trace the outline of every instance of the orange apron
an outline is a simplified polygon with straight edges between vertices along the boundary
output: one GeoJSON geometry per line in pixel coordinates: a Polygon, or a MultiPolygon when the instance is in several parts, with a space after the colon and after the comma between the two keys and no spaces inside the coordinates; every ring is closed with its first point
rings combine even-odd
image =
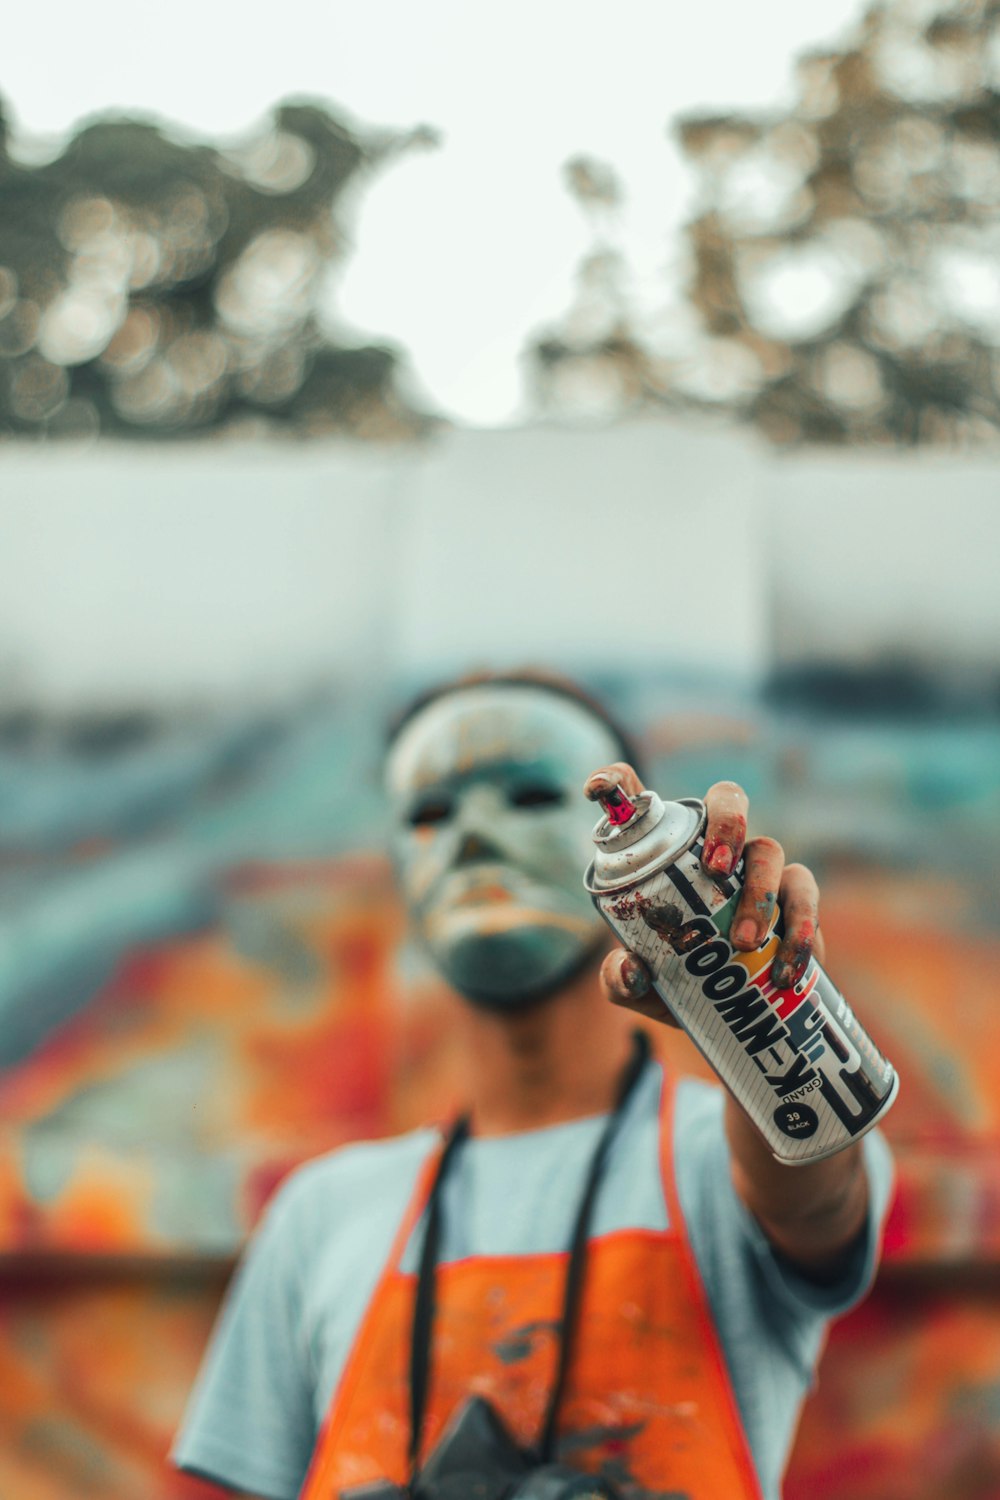
{"type": "MultiPolygon", "coordinates": [[[[760,1500],[761,1492],[704,1291],[683,1227],[672,1166],[673,1089],[665,1084],[661,1106],[661,1171],[669,1218],[667,1230],[623,1229],[589,1240],[573,1356],[559,1409],[557,1460],[592,1474],[605,1473],[633,1500],[666,1492],[682,1500],[760,1500]]],[[[567,1254],[559,1253],[473,1257],[438,1266],[430,1388],[424,1417],[421,1462],[434,1449],[450,1417],[472,1395],[487,1398],[520,1446],[528,1448],[538,1439],[555,1373],[567,1254]]],[[[425,1205],[438,1163],[437,1153],[426,1163],[343,1372],[316,1447],[300,1500],[335,1500],[345,1490],[381,1479],[405,1485],[409,1477],[409,1363],[416,1276],[399,1270],[402,1254],[425,1205]]]]}

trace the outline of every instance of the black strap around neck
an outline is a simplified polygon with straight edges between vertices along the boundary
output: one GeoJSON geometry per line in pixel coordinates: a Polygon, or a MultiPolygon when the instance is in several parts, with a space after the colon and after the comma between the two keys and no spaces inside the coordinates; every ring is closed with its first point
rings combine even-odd
{"type": "Polygon", "coordinates": [[[435,1307],[435,1272],[440,1244],[442,1188],[446,1174],[460,1147],[469,1134],[469,1117],[464,1115],[452,1126],[443,1149],[427,1203],[425,1232],[421,1249],[414,1307],[410,1365],[410,1430],[409,1457],[411,1476],[409,1491],[412,1494],[417,1471],[429,1377],[431,1339],[435,1307]]]}
{"type": "MultiPolygon", "coordinates": [[[[558,1363],[538,1443],[530,1456],[537,1462],[550,1462],[554,1456],[557,1416],[573,1350],[584,1274],[589,1228],[600,1179],[627,1103],[643,1071],[650,1054],[649,1040],[643,1032],[635,1031],[631,1055],[617,1087],[615,1101],[593,1153],[570,1240],[559,1337],[558,1363]]],[[[419,1261],[413,1320],[410,1367],[410,1494],[414,1494],[430,1375],[430,1358],[435,1307],[435,1273],[440,1248],[442,1188],[460,1147],[469,1136],[470,1122],[465,1115],[454,1123],[447,1137],[427,1202],[426,1225],[419,1261]]]]}

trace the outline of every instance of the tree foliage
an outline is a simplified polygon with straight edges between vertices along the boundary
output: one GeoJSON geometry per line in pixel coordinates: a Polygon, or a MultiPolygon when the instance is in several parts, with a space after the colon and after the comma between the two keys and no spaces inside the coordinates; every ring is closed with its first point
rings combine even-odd
{"type": "Polygon", "coordinates": [[[687,230],[691,264],[687,295],[695,316],[687,346],[666,356],[646,327],[628,313],[624,267],[606,253],[591,258],[574,321],[535,347],[536,368],[542,397],[558,408],[585,376],[619,406],[659,404],[709,407],[749,419],[776,443],[995,443],[1000,419],[1000,0],[887,0],[869,11],[850,45],[804,56],[798,68],[798,102],[781,115],[686,117],[676,126],[682,148],[697,172],[700,205],[687,230]]]}
{"type": "Polygon", "coordinates": [[[184,139],[159,125],[128,118],[99,119],[80,128],[56,159],[38,166],[20,160],[0,119],[0,431],[8,436],[106,434],[163,437],[238,428],[393,437],[419,432],[426,420],[399,392],[397,352],[386,346],[348,347],[325,332],[319,308],[324,276],[346,248],[342,209],[345,190],[404,146],[427,135],[363,139],[319,103],[279,105],[267,127],[237,146],[227,148],[184,139]]]}

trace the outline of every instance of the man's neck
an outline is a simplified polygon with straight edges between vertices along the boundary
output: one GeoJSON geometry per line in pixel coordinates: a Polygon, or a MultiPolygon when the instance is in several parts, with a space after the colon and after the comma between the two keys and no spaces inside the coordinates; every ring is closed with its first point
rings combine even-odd
{"type": "Polygon", "coordinates": [[[461,1022],[467,1062],[466,1095],[471,1107],[473,1132],[478,1136],[503,1135],[605,1112],[612,1107],[618,1081],[628,1056],[633,1019],[610,1004],[602,994],[596,974],[592,970],[539,1005],[523,1013],[498,1014],[461,1003],[461,1022]]]}

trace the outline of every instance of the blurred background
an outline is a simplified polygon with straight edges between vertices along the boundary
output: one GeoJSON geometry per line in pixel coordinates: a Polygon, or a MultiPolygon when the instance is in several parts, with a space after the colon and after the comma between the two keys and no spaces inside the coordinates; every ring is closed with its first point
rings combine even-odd
{"type": "MultiPolygon", "coordinates": [[[[408,943],[384,855],[377,772],[384,719],[413,690],[459,669],[536,663],[578,674],[639,732],[661,791],[690,795],[725,775],[749,788],[754,820],[821,875],[830,969],[904,1080],[888,1125],[899,1173],[884,1267],[871,1300],[833,1331],[790,1469],[787,1500],[996,1500],[1000,1495],[1000,947],[994,850],[1000,825],[1000,4],[995,0],[763,0],[759,6],[565,3],[487,7],[377,0],[357,12],[290,0],[263,21],[177,0],[149,23],[109,0],[68,13],[22,8],[2,21],[0,97],[0,1491],[16,1500],[191,1500],[210,1491],[170,1473],[164,1458],[233,1259],[275,1185],[304,1156],[441,1115],[457,1087],[446,1001],[408,943]]],[[[683,1041],[657,1039],[686,1070],[699,1068],[683,1041]]]]}

